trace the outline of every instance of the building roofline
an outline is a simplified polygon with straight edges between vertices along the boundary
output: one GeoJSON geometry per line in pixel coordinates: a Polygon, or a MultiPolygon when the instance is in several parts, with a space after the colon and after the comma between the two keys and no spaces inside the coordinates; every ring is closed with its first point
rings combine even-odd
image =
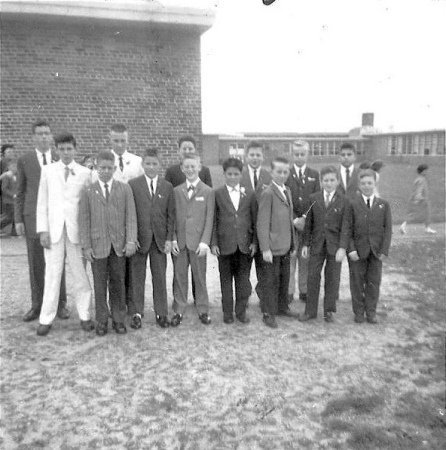
{"type": "Polygon", "coordinates": [[[424,133],[428,133],[439,132],[445,133],[446,131],[445,129],[430,129],[426,130],[411,131],[395,132],[382,133],[372,134],[365,134],[362,136],[366,137],[387,136],[409,135],[424,133]]]}

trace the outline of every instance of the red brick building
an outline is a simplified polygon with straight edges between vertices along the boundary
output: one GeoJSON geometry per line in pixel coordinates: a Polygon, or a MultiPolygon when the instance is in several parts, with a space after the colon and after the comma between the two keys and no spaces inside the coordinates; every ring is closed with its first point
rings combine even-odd
{"type": "Polygon", "coordinates": [[[183,134],[193,134],[201,143],[201,80],[200,35],[213,24],[214,11],[182,7],[180,2],[132,0],[124,2],[94,0],[89,2],[39,1],[1,1],[1,143],[12,142],[20,152],[32,147],[31,124],[38,118],[49,120],[54,132],[69,130],[77,137],[80,154],[94,153],[108,148],[108,128],[115,123],[125,123],[129,130],[131,150],[140,154],[147,146],[155,146],[165,154],[164,166],[177,160],[177,138],[183,134]]]}

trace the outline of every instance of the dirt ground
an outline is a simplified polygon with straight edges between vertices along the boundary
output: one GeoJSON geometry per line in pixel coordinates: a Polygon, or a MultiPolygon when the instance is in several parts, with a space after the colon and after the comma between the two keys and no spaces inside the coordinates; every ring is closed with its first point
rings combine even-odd
{"type": "MultiPolygon", "coordinates": [[[[183,322],[178,328],[162,329],[156,326],[151,304],[151,284],[147,282],[146,313],[142,329],[120,336],[111,332],[104,338],[81,331],[74,305],[70,300],[71,319],[64,321],[56,319],[49,335],[43,338],[36,336],[37,322],[23,323],[22,316],[30,306],[25,244],[22,239],[3,239],[1,243],[1,384],[2,430],[0,446],[5,449],[204,449],[378,449],[441,449],[446,439],[444,399],[444,298],[439,297],[439,290],[444,289],[444,261],[438,261],[444,254],[444,227],[437,236],[420,238],[421,253],[432,251],[432,270],[437,270],[441,286],[426,287],[423,279],[414,278],[403,266],[412,252],[412,238],[395,239],[391,257],[385,265],[377,325],[354,324],[348,287],[347,263],[343,264],[341,290],[335,322],[327,325],[321,317],[307,324],[285,318],[279,320],[279,329],[273,331],[262,324],[257,297],[252,296],[248,313],[252,323],[227,325],[222,322],[221,301],[216,258],[208,256],[208,282],[213,323],[207,327],[200,323],[194,308],[190,307],[183,322]]],[[[291,308],[302,312],[303,304],[295,300],[291,308]]]]}

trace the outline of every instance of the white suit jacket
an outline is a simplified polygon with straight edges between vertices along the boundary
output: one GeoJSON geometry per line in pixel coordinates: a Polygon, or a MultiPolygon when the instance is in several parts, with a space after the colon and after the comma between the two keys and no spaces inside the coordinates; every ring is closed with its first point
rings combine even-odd
{"type": "Polygon", "coordinates": [[[120,170],[119,163],[119,156],[113,150],[111,151],[115,157],[115,161],[116,169],[113,178],[116,180],[126,183],[130,180],[142,175],[144,171],[142,167],[142,158],[135,154],[125,151],[123,155],[123,171],[120,170]]]}
{"type": "Polygon", "coordinates": [[[78,217],[79,205],[83,189],[90,185],[92,181],[92,174],[90,170],[74,162],[70,166],[72,169],[66,182],[64,178],[65,166],[60,160],[56,163],[49,165],[43,167],[41,175],[37,202],[36,233],[49,232],[52,244],[59,242],[62,236],[64,225],[66,226],[67,234],[70,241],[75,244],[80,244],[78,217]]]}

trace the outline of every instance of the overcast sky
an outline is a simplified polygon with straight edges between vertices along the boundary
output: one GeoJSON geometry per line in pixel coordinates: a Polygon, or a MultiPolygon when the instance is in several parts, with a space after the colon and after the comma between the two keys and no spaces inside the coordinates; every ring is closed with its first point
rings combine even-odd
{"type": "Polygon", "coordinates": [[[276,131],[309,132],[346,131],[360,124],[362,112],[375,112],[375,126],[386,132],[392,127],[395,131],[446,128],[446,66],[445,62],[446,24],[446,0],[277,0],[270,6],[264,6],[261,0],[218,0],[215,25],[202,36],[202,70],[203,132],[208,133],[227,133],[245,131],[276,131]]]}

